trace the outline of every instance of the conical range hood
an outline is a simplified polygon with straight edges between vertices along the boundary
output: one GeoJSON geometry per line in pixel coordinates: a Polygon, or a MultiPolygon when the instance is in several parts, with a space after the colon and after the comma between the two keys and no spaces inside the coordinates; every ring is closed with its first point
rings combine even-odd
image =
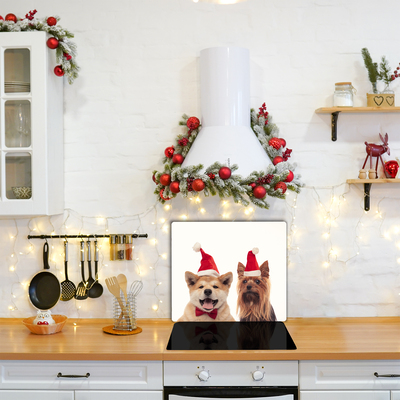
{"type": "Polygon", "coordinates": [[[264,170],[272,163],[250,127],[250,78],[249,53],[248,49],[235,47],[217,47],[202,50],[200,54],[200,70],[202,127],[183,163],[182,167],[201,164],[207,167],[217,161],[230,165],[237,164],[239,168],[236,172],[244,177],[254,171],[264,170]]]}

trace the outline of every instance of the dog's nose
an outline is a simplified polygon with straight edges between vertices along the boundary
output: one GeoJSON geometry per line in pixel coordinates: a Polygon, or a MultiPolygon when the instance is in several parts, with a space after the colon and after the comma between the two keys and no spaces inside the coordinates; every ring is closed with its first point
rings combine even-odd
{"type": "Polygon", "coordinates": [[[212,290],[210,289],[206,289],[205,288],[204,293],[206,296],[210,296],[212,294],[212,290]]]}
{"type": "Polygon", "coordinates": [[[246,289],[247,287],[247,290],[251,290],[252,289],[252,285],[247,285],[246,289]]]}

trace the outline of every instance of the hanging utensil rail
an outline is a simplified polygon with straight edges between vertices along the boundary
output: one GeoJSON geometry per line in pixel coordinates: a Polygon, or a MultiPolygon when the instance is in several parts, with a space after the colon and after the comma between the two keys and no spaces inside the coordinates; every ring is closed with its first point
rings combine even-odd
{"type": "MultiPolygon", "coordinates": [[[[106,238],[110,237],[110,235],[106,235],[88,234],[90,235],[83,234],[79,234],[77,235],[28,235],[27,238],[30,239],[63,239],[68,238],[66,239],[73,238],[83,239],[92,238],[106,238]]],[[[147,238],[149,234],[125,234],[125,236],[130,236],[133,238],[147,238]]]]}

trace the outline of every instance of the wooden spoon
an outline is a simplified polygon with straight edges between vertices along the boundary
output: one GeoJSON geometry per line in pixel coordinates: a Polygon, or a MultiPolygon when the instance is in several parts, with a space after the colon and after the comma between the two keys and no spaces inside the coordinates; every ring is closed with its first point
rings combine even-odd
{"type": "Polygon", "coordinates": [[[112,276],[113,277],[106,278],[105,281],[107,287],[111,294],[113,294],[116,298],[120,306],[122,315],[125,315],[128,321],[127,320],[129,327],[131,324],[129,315],[126,311],[126,309],[120,296],[121,289],[116,277],[112,276]]]}
{"type": "Polygon", "coordinates": [[[125,275],[124,274],[120,274],[117,276],[117,280],[120,287],[123,293],[125,298],[125,299],[126,304],[128,300],[127,291],[127,279],[125,275]]]}

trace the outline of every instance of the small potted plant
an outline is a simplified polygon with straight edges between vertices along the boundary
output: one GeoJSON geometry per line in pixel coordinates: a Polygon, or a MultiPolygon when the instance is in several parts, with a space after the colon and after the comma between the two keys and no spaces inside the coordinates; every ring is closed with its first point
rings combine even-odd
{"type": "Polygon", "coordinates": [[[400,65],[391,74],[389,63],[385,56],[382,56],[380,64],[373,62],[373,61],[367,48],[363,48],[361,51],[365,66],[367,69],[369,79],[372,85],[372,93],[367,93],[367,107],[395,107],[395,97],[394,93],[390,88],[390,83],[398,77],[400,76],[400,65]],[[381,81],[385,84],[384,91],[379,92],[377,88],[377,81],[381,81]]]}

